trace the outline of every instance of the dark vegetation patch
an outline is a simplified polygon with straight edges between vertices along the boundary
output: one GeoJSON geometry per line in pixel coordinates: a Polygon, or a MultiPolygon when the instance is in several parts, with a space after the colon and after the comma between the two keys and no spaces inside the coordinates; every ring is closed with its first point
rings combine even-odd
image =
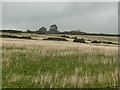
{"type": "Polygon", "coordinates": [[[71,38],[69,36],[63,35],[60,37],[71,38]]]}
{"type": "Polygon", "coordinates": [[[93,41],[91,39],[87,39],[87,41],[93,41]]]}
{"type": "Polygon", "coordinates": [[[73,42],[86,43],[85,40],[90,41],[92,42],[90,43],[100,43],[109,44],[120,45],[119,43],[116,43],[108,41],[104,41],[92,40],[88,39],[88,40],[83,38],[79,39],[76,37],[71,37],[71,39],[74,39],[73,42]]]}
{"type": "Polygon", "coordinates": [[[77,37],[71,37],[71,39],[77,39],[77,37]]]}
{"type": "Polygon", "coordinates": [[[90,42],[93,43],[102,43],[109,44],[113,44],[120,45],[119,43],[110,42],[104,41],[100,41],[94,40],[90,42]]]}
{"type": "Polygon", "coordinates": [[[11,33],[23,33],[23,31],[13,30],[0,30],[0,32],[4,32],[11,33]]]}
{"type": "Polygon", "coordinates": [[[113,86],[109,87],[105,87],[108,88],[112,88],[110,89],[115,88],[120,88],[117,86],[113,86]]]}
{"type": "Polygon", "coordinates": [[[94,40],[90,43],[101,43],[101,41],[94,40]]]}
{"type": "Polygon", "coordinates": [[[42,39],[44,40],[48,40],[61,41],[67,41],[67,39],[63,38],[50,37],[46,39],[42,39]]]}
{"type": "Polygon", "coordinates": [[[26,39],[33,39],[31,37],[25,36],[21,36],[23,37],[18,36],[6,35],[0,35],[0,37],[5,38],[13,38],[26,39]]]}
{"type": "Polygon", "coordinates": [[[85,40],[83,38],[79,39],[76,37],[75,37],[73,41],[74,42],[85,43],[85,40]]]}

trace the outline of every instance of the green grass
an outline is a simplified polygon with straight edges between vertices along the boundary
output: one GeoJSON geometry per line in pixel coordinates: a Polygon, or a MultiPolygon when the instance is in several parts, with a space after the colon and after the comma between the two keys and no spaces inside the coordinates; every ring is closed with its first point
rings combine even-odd
{"type": "MultiPolygon", "coordinates": [[[[2,51],[3,50],[2,56],[3,60],[2,65],[2,87],[5,88],[15,88],[19,87],[28,88],[76,88],[102,88],[110,86],[114,86],[118,85],[118,76],[117,78],[118,70],[118,58],[117,49],[111,49],[113,48],[108,49],[99,47],[98,48],[85,46],[87,47],[82,46],[72,45],[67,44],[69,46],[65,46],[66,44],[62,45],[55,45],[51,43],[47,45],[47,40],[45,45],[41,45],[42,41],[35,41],[40,43],[38,45],[34,44],[29,44],[24,40],[23,42],[19,43],[11,41],[7,42],[8,43],[4,42],[3,43],[2,51]],[[61,46],[62,48],[59,47],[61,46]]],[[[58,44],[60,43],[58,42],[54,42],[58,44]]]]}
{"type": "MultiPolygon", "coordinates": [[[[84,38],[94,40],[106,41],[117,42],[118,42],[118,37],[106,36],[96,36],[82,35],[68,35],[66,36],[75,37],[75,36],[79,38],[84,38]]],[[[23,33],[3,33],[1,34],[8,35],[15,35],[24,36],[28,36],[36,38],[45,38],[53,36],[60,37],[64,34],[51,34],[45,35],[37,34],[23,33]]]]}
{"type": "Polygon", "coordinates": [[[94,40],[107,41],[118,42],[118,37],[106,36],[95,36],[83,35],[78,35],[78,37],[86,38],[89,39],[94,40]]]}

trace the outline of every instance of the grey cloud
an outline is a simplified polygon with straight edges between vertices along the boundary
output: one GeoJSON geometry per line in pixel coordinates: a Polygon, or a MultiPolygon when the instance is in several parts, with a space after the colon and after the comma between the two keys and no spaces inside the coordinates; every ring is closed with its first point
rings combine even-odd
{"type": "Polygon", "coordinates": [[[74,2],[65,3],[59,2],[42,3],[44,2],[37,3],[33,3],[33,2],[31,3],[3,3],[3,13],[2,11],[3,17],[3,28],[13,28],[25,30],[28,29],[34,30],[38,29],[43,26],[47,27],[49,30],[49,26],[54,23],[58,25],[60,31],[76,29],[80,29],[83,31],[90,32],[109,33],[116,33],[119,31],[117,30],[118,24],[118,19],[117,14],[118,16],[117,7],[117,3],[109,2],[96,2],[98,3],[92,2],[84,2],[86,3],[81,2],[77,3],[79,2],[73,3],[74,2]]]}
{"type": "Polygon", "coordinates": [[[0,29],[2,29],[2,3],[0,3],[0,29]]]}

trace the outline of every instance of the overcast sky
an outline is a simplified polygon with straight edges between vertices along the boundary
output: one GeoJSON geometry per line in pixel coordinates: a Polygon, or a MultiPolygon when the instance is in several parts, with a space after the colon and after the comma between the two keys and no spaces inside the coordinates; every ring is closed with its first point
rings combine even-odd
{"type": "Polygon", "coordinates": [[[12,29],[25,30],[29,29],[32,30],[37,30],[41,27],[43,26],[49,29],[50,25],[55,24],[57,25],[59,30],[62,31],[75,30],[79,29],[84,32],[106,33],[118,33],[118,6],[117,2],[76,2],[77,3],[71,2],[49,2],[50,3],[46,2],[29,2],[31,3],[25,2],[15,2],[17,3],[10,2],[12,3],[5,2],[2,5],[2,28],[5,29],[12,29]]]}

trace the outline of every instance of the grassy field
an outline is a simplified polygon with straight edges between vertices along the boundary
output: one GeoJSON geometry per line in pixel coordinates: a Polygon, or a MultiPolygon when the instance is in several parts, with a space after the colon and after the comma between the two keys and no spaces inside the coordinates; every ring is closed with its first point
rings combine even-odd
{"type": "MultiPolygon", "coordinates": [[[[68,35],[71,37],[75,37],[75,36],[79,38],[82,38],[94,40],[98,40],[107,41],[118,42],[118,37],[106,36],[98,36],[84,35],[68,35]]],[[[46,38],[52,36],[59,37],[62,35],[60,34],[54,34],[42,35],[36,34],[22,33],[2,33],[5,35],[11,35],[24,36],[30,36],[34,38],[39,38],[37,39],[46,38]]]]}
{"type": "MultiPolygon", "coordinates": [[[[114,86],[118,86],[118,46],[116,45],[93,44],[85,43],[75,43],[71,41],[73,40],[69,40],[69,42],[59,41],[45,41],[41,39],[53,35],[40,35],[32,34],[33,39],[34,38],[38,38],[38,40],[33,40],[15,39],[3,38],[2,41],[2,87],[5,88],[58,88],[101,88],[114,86]]],[[[113,37],[87,36],[80,36],[80,35],[76,37],[82,37],[90,39],[105,40],[117,42],[117,37],[113,37]]],[[[20,35],[32,36],[29,34],[24,34],[24,33],[20,35]]]]}

